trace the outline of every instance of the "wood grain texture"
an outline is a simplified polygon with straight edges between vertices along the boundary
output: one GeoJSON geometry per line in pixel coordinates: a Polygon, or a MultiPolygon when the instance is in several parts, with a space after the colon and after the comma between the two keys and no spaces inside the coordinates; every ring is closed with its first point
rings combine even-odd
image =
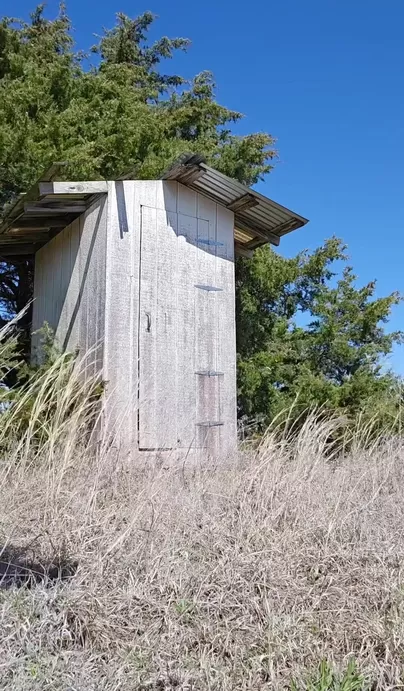
{"type": "MultiPolygon", "coordinates": [[[[104,429],[122,453],[136,454],[139,449],[202,449],[216,455],[229,453],[236,446],[236,381],[233,213],[192,190],[172,181],[126,181],[108,182],[108,199],[99,200],[79,218],[41,249],[36,256],[34,328],[39,328],[46,320],[55,331],[58,343],[64,348],[93,351],[88,363],[88,372],[102,371],[106,386],[104,405],[104,429]]],[[[38,337],[33,337],[33,354],[38,348],[38,337]]]]}
{"type": "MultiPolygon", "coordinates": [[[[204,448],[213,454],[226,452],[236,444],[234,281],[233,214],[225,209],[219,211],[216,203],[178,184],[177,212],[160,212],[157,207],[161,202],[150,187],[141,198],[156,207],[142,206],[141,278],[140,283],[140,356],[139,441],[141,449],[204,448]],[[222,374],[215,376],[203,376],[200,372],[221,370],[222,374]]],[[[169,206],[174,209],[173,187],[169,188],[169,206]]]]}
{"type": "Polygon", "coordinates": [[[196,294],[195,285],[197,281],[197,226],[198,222],[196,218],[178,213],[177,266],[177,303],[178,307],[177,318],[178,327],[177,336],[177,393],[177,425],[178,447],[187,450],[198,446],[198,431],[195,424],[197,417],[196,393],[197,389],[197,377],[195,373],[197,369],[195,342],[196,306],[196,294]]]}
{"type": "Polygon", "coordinates": [[[107,193],[108,189],[108,183],[103,181],[92,181],[70,182],[56,181],[54,182],[40,182],[38,186],[39,188],[39,196],[53,195],[85,194],[100,194],[107,193]]]}
{"type": "MultiPolygon", "coordinates": [[[[33,332],[38,331],[46,321],[54,332],[56,344],[63,350],[73,351],[77,349],[84,354],[91,350],[88,360],[90,374],[101,370],[103,358],[106,274],[105,269],[106,234],[106,198],[98,201],[80,217],[62,231],[36,253],[33,316],[33,332]]],[[[41,360],[40,345],[40,335],[33,335],[32,348],[32,356],[35,361],[41,360]]]]}
{"type": "Polygon", "coordinates": [[[157,209],[146,206],[141,206],[141,247],[139,324],[139,447],[143,449],[159,448],[169,444],[169,439],[162,441],[162,437],[159,433],[159,425],[161,421],[161,412],[158,416],[159,409],[158,390],[158,378],[165,376],[159,359],[162,355],[158,349],[160,325],[157,325],[158,280],[159,282],[158,267],[157,209]]]}
{"type": "Polygon", "coordinates": [[[105,322],[104,377],[106,383],[105,420],[107,431],[117,448],[124,449],[126,454],[136,443],[137,395],[137,341],[138,277],[139,249],[140,227],[138,222],[134,227],[134,208],[135,184],[131,181],[117,181],[109,183],[108,204],[108,218],[106,272],[107,279],[106,290],[105,322]]]}
{"type": "Polygon", "coordinates": [[[235,295],[234,254],[234,218],[233,213],[222,206],[217,205],[217,227],[216,276],[218,284],[227,287],[224,291],[216,296],[217,304],[216,316],[217,324],[216,331],[218,335],[216,342],[216,360],[218,370],[223,372],[223,383],[220,393],[220,414],[223,426],[215,430],[215,437],[213,441],[213,454],[232,454],[236,448],[237,432],[237,402],[236,379],[236,346],[235,295]]]}

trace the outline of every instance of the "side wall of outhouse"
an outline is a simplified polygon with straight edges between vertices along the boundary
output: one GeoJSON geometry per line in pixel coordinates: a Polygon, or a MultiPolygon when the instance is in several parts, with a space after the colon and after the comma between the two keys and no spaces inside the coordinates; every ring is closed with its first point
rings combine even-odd
{"type": "MultiPolygon", "coordinates": [[[[87,369],[100,372],[106,386],[104,405],[104,430],[124,452],[137,451],[207,449],[212,453],[227,454],[236,446],[236,381],[234,251],[234,213],[205,196],[175,181],[116,181],[108,184],[108,193],[36,253],[33,331],[40,329],[45,321],[51,326],[61,349],[89,352],[87,369]]],[[[39,336],[33,336],[33,357],[39,352],[39,336]]]]}

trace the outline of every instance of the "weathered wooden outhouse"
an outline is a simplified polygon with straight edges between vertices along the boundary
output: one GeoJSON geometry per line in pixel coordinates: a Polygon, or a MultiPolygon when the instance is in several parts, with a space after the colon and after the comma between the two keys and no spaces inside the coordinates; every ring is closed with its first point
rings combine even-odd
{"type": "Polygon", "coordinates": [[[202,163],[200,157],[189,156],[174,165],[161,180],[140,181],[128,180],[85,182],[57,182],[57,165],[11,208],[0,229],[0,257],[35,254],[32,354],[38,358],[39,340],[35,333],[46,321],[54,331],[57,343],[64,350],[90,351],[88,368],[100,372],[105,383],[104,424],[123,448],[138,451],[208,449],[214,453],[227,453],[236,445],[236,357],[234,259],[237,253],[248,257],[257,246],[270,242],[278,246],[281,236],[305,224],[307,220],[202,163]]]}

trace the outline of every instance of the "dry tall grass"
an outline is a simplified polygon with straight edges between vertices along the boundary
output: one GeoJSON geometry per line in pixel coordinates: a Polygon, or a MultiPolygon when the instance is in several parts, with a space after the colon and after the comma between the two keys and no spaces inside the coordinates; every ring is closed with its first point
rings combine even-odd
{"type": "MultiPolygon", "coordinates": [[[[403,559],[404,555],[404,444],[384,441],[367,452],[353,450],[350,455],[326,458],[325,450],[331,427],[339,423],[309,420],[293,442],[268,435],[259,450],[230,460],[164,467],[156,463],[127,462],[105,447],[97,457],[89,453],[83,434],[85,418],[92,412],[88,397],[91,382],[79,397],[75,372],[61,390],[59,376],[65,366],[61,360],[42,380],[26,435],[2,456],[0,467],[0,534],[3,575],[0,591],[0,688],[93,691],[188,689],[224,691],[291,688],[292,680],[303,690],[308,675],[325,659],[336,669],[344,669],[353,656],[361,673],[376,690],[403,687],[404,635],[403,559]],[[33,433],[50,399],[54,408],[40,441],[33,433]]],[[[18,406],[0,422],[3,448],[19,410],[18,406]]],[[[330,681],[310,688],[363,688],[358,677],[339,686],[330,681]]]]}

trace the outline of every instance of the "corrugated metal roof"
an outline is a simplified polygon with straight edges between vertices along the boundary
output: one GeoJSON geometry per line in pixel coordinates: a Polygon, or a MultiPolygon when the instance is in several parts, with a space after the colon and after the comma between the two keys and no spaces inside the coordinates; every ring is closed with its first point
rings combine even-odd
{"type": "Polygon", "coordinates": [[[269,242],[278,246],[282,236],[305,225],[309,220],[278,204],[248,187],[210,167],[197,155],[185,155],[164,174],[163,179],[175,180],[189,187],[234,211],[235,217],[235,236],[236,242],[242,244],[248,249],[253,249],[269,242]]]}
{"type": "MultiPolygon", "coordinates": [[[[32,254],[52,237],[85,211],[100,195],[107,193],[107,185],[106,181],[61,183],[55,182],[64,163],[55,163],[26,194],[20,196],[10,208],[0,225],[0,258],[10,256],[32,254]]],[[[201,156],[186,154],[164,174],[163,179],[177,181],[191,188],[233,211],[235,215],[235,240],[236,252],[248,257],[253,249],[269,242],[278,246],[281,236],[302,226],[307,223],[306,219],[247,187],[206,165],[201,156]]]]}

